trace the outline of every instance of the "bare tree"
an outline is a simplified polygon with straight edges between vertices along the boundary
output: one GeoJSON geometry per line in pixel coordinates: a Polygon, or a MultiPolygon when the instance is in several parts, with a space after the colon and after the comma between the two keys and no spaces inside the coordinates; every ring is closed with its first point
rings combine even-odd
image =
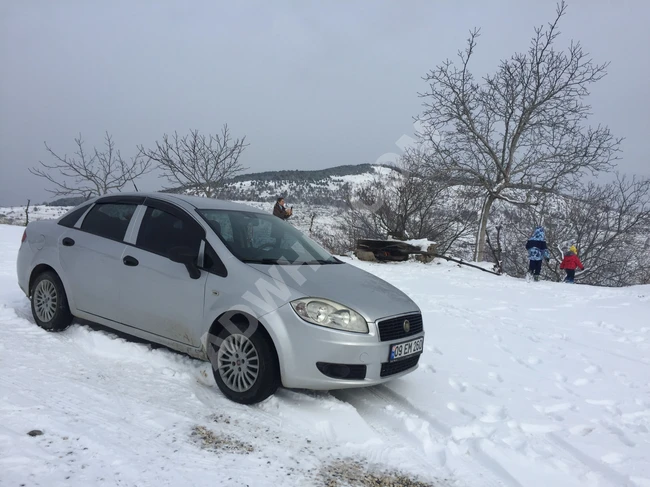
{"type": "Polygon", "coordinates": [[[585,103],[589,86],[605,76],[608,64],[595,64],[578,42],[571,42],[566,50],[558,50],[553,46],[559,35],[558,24],[567,9],[564,1],[558,7],[555,20],[546,27],[537,27],[527,52],[515,54],[501,62],[496,72],[477,81],[470,71],[470,62],[475,52],[479,30],[471,32],[466,50],[459,52],[459,66],[447,60],[425,76],[430,89],[421,95],[425,100],[421,121],[425,127],[420,135],[430,150],[430,164],[435,171],[482,189],[481,208],[475,246],[475,260],[485,259],[485,239],[492,206],[498,199],[513,205],[536,205],[542,194],[567,192],[584,174],[610,170],[613,166],[621,140],[612,136],[607,126],[586,127],[590,106],[585,103]]]}
{"type": "Polygon", "coordinates": [[[489,231],[486,231],[486,242],[491,252],[494,262],[493,271],[499,275],[503,273],[503,252],[501,240],[501,232],[503,227],[500,225],[496,225],[496,242],[493,246],[490,236],[489,231]]]}
{"type": "Polygon", "coordinates": [[[76,149],[74,156],[58,155],[45,143],[46,150],[54,157],[54,162],[46,163],[39,161],[40,167],[30,168],[31,173],[45,179],[54,185],[54,189],[46,190],[57,196],[81,196],[88,198],[114,192],[120,192],[127,184],[131,183],[137,192],[136,179],[149,172],[151,164],[138,154],[128,162],[123,159],[119,150],[116,150],[112,137],[106,132],[105,137],[105,149],[101,151],[94,147],[89,153],[84,150],[84,142],[80,134],[75,140],[76,149]]]}
{"type": "Polygon", "coordinates": [[[445,252],[472,228],[473,213],[465,211],[466,203],[456,188],[450,187],[447,180],[435,180],[422,173],[421,160],[412,152],[402,158],[399,164],[390,176],[380,175],[368,183],[345,195],[348,209],[343,216],[342,230],[348,236],[345,240],[353,242],[358,238],[376,238],[381,239],[390,237],[402,240],[427,238],[438,243],[438,252],[445,252]]]}
{"type": "Polygon", "coordinates": [[[532,232],[531,222],[545,222],[547,242],[553,258],[544,268],[545,275],[552,280],[561,281],[565,274],[559,267],[563,253],[572,245],[576,245],[586,270],[576,277],[576,281],[594,285],[623,286],[644,283],[650,275],[650,255],[648,251],[650,228],[650,180],[616,175],[615,181],[602,185],[591,182],[580,188],[575,189],[572,196],[547,195],[536,207],[517,207],[510,210],[499,208],[499,218],[504,230],[504,266],[507,273],[513,275],[523,275],[527,266],[526,252],[523,244],[532,232]]]}
{"type": "Polygon", "coordinates": [[[152,150],[145,150],[141,145],[140,152],[146,156],[149,161],[154,161],[161,172],[161,176],[167,179],[171,183],[190,188],[210,198],[215,197],[216,190],[228,179],[240,173],[245,169],[239,162],[239,157],[247,146],[244,137],[233,140],[227,125],[224,125],[220,134],[206,136],[200,134],[198,130],[191,131],[188,135],[180,136],[176,133],[171,137],[165,134],[161,142],[156,142],[156,148],[152,150]]]}
{"type": "Polygon", "coordinates": [[[29,210],[31,201],[32,200],[28,199],[27,204],[25,211],[25,226],[28,226],[29,224],[29,210]]]}

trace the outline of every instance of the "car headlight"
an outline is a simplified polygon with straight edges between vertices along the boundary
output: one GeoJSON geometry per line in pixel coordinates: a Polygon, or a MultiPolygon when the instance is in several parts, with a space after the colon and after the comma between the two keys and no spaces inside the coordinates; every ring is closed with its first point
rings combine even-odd
{"type": "Polygon", "coordinates": [[[369,331],[367,322],[359,313],[347,307],[326,299],[318,298],[302,298],[291,302],[291,305],[296,313],[303,319],[308,322],[318,325],[340,330],[361,333],[368,333],[369,331]]]}

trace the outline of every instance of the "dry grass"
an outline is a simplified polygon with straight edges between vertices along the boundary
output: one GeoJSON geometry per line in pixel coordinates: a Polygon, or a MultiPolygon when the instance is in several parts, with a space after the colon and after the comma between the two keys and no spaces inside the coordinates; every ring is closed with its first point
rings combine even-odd
{"type": "Polygon", "coordinates": [[[321,470],[321,476],[324,480],[324,487],[439,487],[450,484],[431,483],[418,480],[402,473],[391,471],[386,472],[370,471],[360,463],[355,461],[341,461],[328,465],[321,470]]]}
{"type": "Polygon", "coordinates": [[[193,428],[190,436],[194,441],[199,443],[202,448],[207,450],[216,452],[237,453],[248,454],[254,451],[254,446],[236,439],[231,436],[217,433],[203,426],[198,425],[193,428]]]}

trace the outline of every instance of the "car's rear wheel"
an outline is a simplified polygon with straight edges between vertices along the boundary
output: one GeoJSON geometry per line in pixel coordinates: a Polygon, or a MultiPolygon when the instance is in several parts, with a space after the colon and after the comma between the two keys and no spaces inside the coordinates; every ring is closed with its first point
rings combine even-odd
{"type": "Polygon", "coordinates": [[[224,328],[211,340],[214,352],[210,357],[216,383],[224,395],[233,401],[243,404],[252,404],[260,402],[274,394],[279,385],[279,368],[275,351],[270,338],[264,331],[261,326],[247,327],[241,324],[231,325],[231,331],[224,328]]]}
{"type": "Polygon", "coordinates": [[[38,325],[48,331],[61,331],[68,327],[73,321],[73,317],[70,311],[64,287],[59,277],[53,271],[48,271],[37,276],[32,285],[31,300],[31,308],[34,319],[38,325]]]}

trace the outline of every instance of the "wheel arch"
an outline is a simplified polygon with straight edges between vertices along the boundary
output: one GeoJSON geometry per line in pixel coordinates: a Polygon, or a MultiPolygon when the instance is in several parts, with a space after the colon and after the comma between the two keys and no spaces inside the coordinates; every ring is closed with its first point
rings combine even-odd
{"type": "MultiPolygon", "coordinates": [[[[61,279],[61,277],[57,271],[51,266],[48,264],[42,263],[35,266],[32,270],[30,274],[28,286],[28,290],[29,296],[31,299],[33,288],[33,284],[37,277],[42,274],[46,272],[50,271],[54,273],[61,279]]],[[[66,292],[67,295],[67,289],[66,292]]]]}
{"type": "Polygon", "coordinates": [[[279,353],[275,338],[263,321],[249,313],[244,311],[234,310],[229,310],[219,315],[212,323],[208,331],[204,337],[203,346],[205,352],[206,360],[210,361],[208,353],[210,345],[209,335],[218,335],[225,327],[222,321],[229,319],[227,315],[231,314],[231,320],[235,323],[250,323],[255,322],[267,339],[271,345],[273,352],[279,368],[281,382],[284,375],[284,365],[279,353]]]}
{"type": "Polygon", "coordinates": [[[34,281],[38,276],[45,272],[51,271],[51,272],[55,273],[60,280],[66,294],[69,307],[73,315],[77,308],[74,299],[70,292],[70,287],[65,276],[57,266],[47,262],[41,261],[33,267],[29,275],[28,288],[28,297],[32,298],[32,289],[34,281]]]}

